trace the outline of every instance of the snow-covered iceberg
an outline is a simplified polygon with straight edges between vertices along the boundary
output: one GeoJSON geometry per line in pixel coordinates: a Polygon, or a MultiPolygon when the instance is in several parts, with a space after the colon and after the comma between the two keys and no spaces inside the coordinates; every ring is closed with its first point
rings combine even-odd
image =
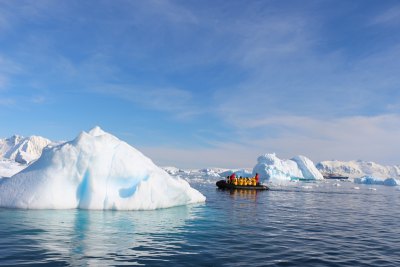
{"type": "Polygon", "coordinates": [[[400,165],[386,166],[370,161],[363,161],[359,160],[347,161],[331,160],[333,161],[325,161],[319,162],[316,166],[319,171],[326,174],[333,173],[351,177],[352,178],[358,178],[363,176],[367,176],[372,177],[384,179],[389,178],[395,178],[400,177],[400,165]]]}
{"type": "Polygon", "coordinates": [[[0,206],[5,207],[35,209],[71,209],[76,208],[91,209],[142,210],[163,208],[205,201],[205,197],[182,179],[176,177],[172,177],[137,150],[114,136],[103,131],[98,126],[87,132],[82,132],[75,140],[44,149],[41,157],[26,169],[8,179],[0,184],[0,206]]]}
{"type": "Polygon", "coordinates": [[[360,184],[377,185],[396,186],[400,184],[400,181],[396,179],[392,178],[388,178],[384,179],[368,176],[364,176],[359,178],[354,178],[354,183],[360,184]]]}
{"type": "Polygon", "coordinates": [[[5,159],[12,160],[22,164],[27,164],[39,158],[44,148],[52,143],[51,141],[45,138],[38,136],[23,137],[21,136],[15,135],[11,137],[4,139],[0,139],[0,158],[5,159]]]}
{"type": "Polygon", "coordinates": [[[258,173],[261,179],[266,180],[292,180],[297,179],[314,180],[318,180],[323,179],[322,174],[317,170],[312,161],[304,156],[299,155],[295,157],[290,160],[283,160],[278,158],[275,153],[270,154],[266,154],[261,156],[257,158],[258,163],[256,165],[253,169],[253,174],[258,173]]]}

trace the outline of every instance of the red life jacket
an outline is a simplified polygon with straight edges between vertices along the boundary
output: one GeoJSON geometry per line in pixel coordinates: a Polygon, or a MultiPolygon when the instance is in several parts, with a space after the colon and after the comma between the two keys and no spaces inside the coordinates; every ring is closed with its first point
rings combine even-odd
{"type": "Polygon", "coordinates": [[[235,173],[233,173],[230,177],[230,181],[232,181],[233,182],[236,177],[235,173]]]}
{"type": "Polygon", "coordinates": [[[258,184],[259,180],[259,175],[260,174],[256,173],[255,178],[255,179],[258,184]]]}

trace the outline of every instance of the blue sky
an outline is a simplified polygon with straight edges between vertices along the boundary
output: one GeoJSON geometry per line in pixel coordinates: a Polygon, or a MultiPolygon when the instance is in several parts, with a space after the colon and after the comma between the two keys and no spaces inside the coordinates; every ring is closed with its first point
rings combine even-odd
{"type": "Polygon", "coordinates": [[[0,129],[0,137],[7,137],[13,134],[44,136],[53,140],[70,140],[80,132],[98,125],[139,149],[160,165],[174,165],[180,167],[253,167],[259,154],[274,152],[283,159],[302,154],[316,161],[335,159],[346,160],[356,159],[371,160],[386,164],[400,164],[400,3],[396,1],[162,1],[40,1],[0,1],[0,129]]]}

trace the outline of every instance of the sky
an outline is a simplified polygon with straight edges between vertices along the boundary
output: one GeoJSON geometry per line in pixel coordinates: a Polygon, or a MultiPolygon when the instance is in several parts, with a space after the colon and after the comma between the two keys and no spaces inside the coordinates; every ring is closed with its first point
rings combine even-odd
{"type": "Polygon", "coordinates": [[[259,155],[275,152],[279,158],[290,158],[296,155],[305,155],[315,162],[326,160],[367,160],[389,165],[400,164],[400,1],[339,0],[271,1],[266,0],[198,1],[187,0],[105,1],[10,1],[0,0],[0,137],[40,135],[53,140],[72,140],[83,130],[87,131],[97,125],[140,150],[158,165],[186,168],[222,167],[227,168],[254,167],[259,155]]]}

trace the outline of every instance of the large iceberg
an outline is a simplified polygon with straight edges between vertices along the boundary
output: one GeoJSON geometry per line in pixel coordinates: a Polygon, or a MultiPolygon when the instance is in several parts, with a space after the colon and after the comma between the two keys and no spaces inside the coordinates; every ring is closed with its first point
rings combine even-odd
{"type": "Polygon", "coordinates": [[[322,175],[316,168],[311,160],[304,156],[299,155],[289,160],[283,160],[278,158],[275,153],[270,154],[266,154],[261,156],[257,158],[258,163],[256,165],[253,169],[253,176],[257,173],[259,174],[261,179],[266,180],[295,180],[299,179],[310,180],[318,180],[323,179],[322,175]]]}
{"type": "Polygon", "coordinates": [[[205,197],[182,179],[176,177],[172,177],[137,150],[114,136],[103,131],[98,126],[88,132],[83,132],[74,140],[52,147],[45,148],[40,158],[30,166],[0,184],[0,206],[5,207],[35,209],[71,209],[75,208],[88,209],[143,210],[169,207],[205,201],[205,197]]]}
{"type": "Polygon", "coordinates": [[[345,161],[334,160],[330,161],[324,161],[320,162],[316,165],[317,169],[323,173],[333,173],[351,177],[352,178],[357,178],[365,176],[373,177],[382,179],[391,178],[400,178],[400,165],[386,166],[374,162],[368,161],[356,160],[350,161],[345,161]]]}

